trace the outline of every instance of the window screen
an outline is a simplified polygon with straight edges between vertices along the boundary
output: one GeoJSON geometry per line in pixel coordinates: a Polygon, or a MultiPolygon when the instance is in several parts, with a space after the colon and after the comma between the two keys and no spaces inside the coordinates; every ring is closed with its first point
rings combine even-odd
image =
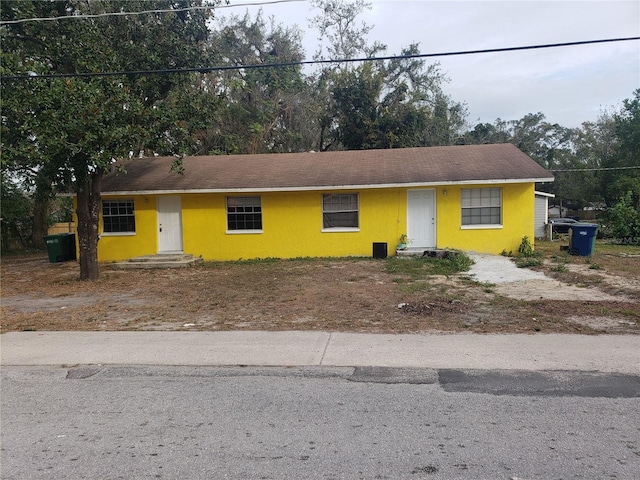
{"type": "Polygon", "coordinates": [[[135,223],[134,204],[133,200],[102,200],[103,232],[107,233],[126,232],[135,232],[135,223]]]}
{"type": "Polygon", "coordinates": [[[359,228],[358,194],[329,194],[323,196],[323,229],[340,228],[359,228]]]}
{"type": "Polygon", "coordinates": [[[262,224],[261,197],[227,197],[227,226],[228,230],[262,230],[262,224]]]}
{"type": "Polygon", "coordinates": [[[475,189],[461,189],[461,221],[462,225],[502,225],[501,212],[501,188],[477,188],[475,189]]]}

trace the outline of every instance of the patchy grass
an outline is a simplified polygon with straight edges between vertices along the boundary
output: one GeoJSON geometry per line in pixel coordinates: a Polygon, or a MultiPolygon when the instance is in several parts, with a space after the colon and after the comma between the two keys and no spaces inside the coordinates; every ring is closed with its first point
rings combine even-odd
{"type": "Polygon", "coordinates": [[[539,266],[543,264],[543,260],[541,258],[529,257],[520,257],[515,260],[516,267],[521,268],[526,268],[539,266]]]}
{"type": "Polygon", "coordinates": [[[601,240],[597,240],[592,256],[586,257],[570,255],[567,251],[561,250],[561,245],[567,244],[569,240],[565,241],[555,242],[538,241],[535,246],[537,254],[544,259],[543,264],[533,269],[544,271],[548,275],[565,283],[586,287],[597,287],[604,292],[614,295],[624,295],[629,298],[640,298],[640,246],[610,244],[601,240]]]}
{"type": "Polygon", "coordinates": [[[77,262],[49,263],[44,253],[8,256],[1,259],[2,291],[1,331],[70,330],[313,330],[388,333],[432,332],[516,333],[521,332],[640,333],[640,309],[627,298],[634,292],[638,296],[640,291],[631,284],[640,269],[640,259],[626,247],[597,248],[592,259],[562,255],[557,242],[536,243],[536,257],[544,262],[535,268],[566,282],[610,291],[622,295],[621,301],[587,302],[548,300],[524,301],[498,295],[494,285],[474,281],[464,274],[471,264],[469,256],[461,254],[451,258],[390,258],[383,260],[367,258],[304,258],[289,260],[267,259],[232,262],[208,262],[190,269],[117,271],[101,264],[101,278],[94,282],[80,282],[77,262]],[[591,323],[574,320],[605,317],[609,322],[591,323]],[[565,265],[568,271],[551,272],[553,265],[565,265]],[[624,286],[611,286],[610,277],[628,284],[624,286]],[[588,269],[593,264],[601,265],[601,270],[588,269]]]}
{"type": "Polygon", "coordinates": [[[462,252],[457,252],[443,258],[419,257],[389,257],[386,261],[385,271],[389,273],[405,275],[415,280],[432,275],[452,275],[466,271],[470,268],[473,263],[470,257],[462,252]]]}
{"type": "Polygon", "coordinates": [[[537,241],[535,245],[535,252],[546,259],[569,264],[578,265],[597,265],[598,267],[592,269],[603,270],[615,275],[620,275],[626,277],[632,275],[638,276],[640,264],[640,246],[610,244],[600,240],[597,240],[592,256],[588,257],[574,256],[568,254],[568,252],[560,250],[561,245],[566,245],[568,242],[559,242],[537,241]]]}

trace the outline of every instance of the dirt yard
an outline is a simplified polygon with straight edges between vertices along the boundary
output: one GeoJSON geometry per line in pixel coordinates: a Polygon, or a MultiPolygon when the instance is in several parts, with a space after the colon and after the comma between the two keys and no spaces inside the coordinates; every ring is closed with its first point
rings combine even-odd
{"type": "Polygon", "coordinates": [[[309,259],[232,262],[209,262],[193,268],[166,270],[111,270],[108,265],[101,265],[101,278],[95,282],[80,282],[77,262],[49,263],[45,253],[3,256],[1,263],[2,332],[40,330],[316,330],[381,333],[456,332],[491,333],[640,333],[640,248],[598,245],[592,258],[571,257],[560,252],[559,243],[544,243],[537,246],[542,264],[532,267],[557,281],[532,281],[497,284],[477,282],[466,273],[442,274],[433,260],[413,259],[309,259]]]}

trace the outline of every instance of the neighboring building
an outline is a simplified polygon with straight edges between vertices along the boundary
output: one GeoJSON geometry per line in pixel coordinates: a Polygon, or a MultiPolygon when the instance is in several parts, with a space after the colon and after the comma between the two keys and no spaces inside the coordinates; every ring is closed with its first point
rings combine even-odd
{"type": "Polygon", "coordinates": [[[76,230],[75,224],[72,222],[60,222],[52,225],[48,227],[48,231],[47,234],[50,235],[64,233],[74,233],[76,230]]]}
{"type": "Polygon", "coordinates": [[[552,218],[563,218],[567,216],[568,212],[568,211],[567,207],[561,206],[563,207],[559,206],[555,205],[557,206],[553,206],[548,209],[548,215],[552,218]]]}
{"type": "Polygon", "coordinates": [[[545,238],[547,235],[547,227],[549,215],[549,199],[556,196],[553,194],[543,192],[535,191],[535,208],[534,231],[535,238],[545,238]]]}
{"type": "Polygon", "coordinates": [[[552,175],[511,144],[485,145],[305,153],[184,157],[184,175],[169,171],[173,157],[131,159],[122,164],[126,173],[116,169],[104,177],[98,257],[100,261],[117,261],[144,255],[181,252],[211,260],[229,260],[274,257],[371,256],[373,242],[387,243],[391,255],[402,233],[409,236],[409,247],[422,249],[449,248],[488,253],[517,250],[523,236],[534,237],[534,183],[553,181],[552,175]]]}

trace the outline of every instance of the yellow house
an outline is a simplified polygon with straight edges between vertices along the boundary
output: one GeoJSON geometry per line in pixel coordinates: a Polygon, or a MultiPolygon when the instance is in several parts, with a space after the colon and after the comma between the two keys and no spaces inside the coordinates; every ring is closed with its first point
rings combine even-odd
{"type": "Polygon", "coordinates": [[[230,260],[275,257],[283,258],[308,257],[371,256],[375,245],[378,251],[387,245],[389,254],[394,253],[401,235],[407,234],[410,249],[421,251],[447,248],[488,253],[516,250],[524,236],[534,239],[534,183],[553,181],[552,175],[511,144],[499,144],[337,152],[184,157],[182,175],[171,171],[172,157],[139,158],[127,161],[104,177],[98,261],[119,261],[138,256],[171,253],[186,253],[208,260],[230,260]]]}

